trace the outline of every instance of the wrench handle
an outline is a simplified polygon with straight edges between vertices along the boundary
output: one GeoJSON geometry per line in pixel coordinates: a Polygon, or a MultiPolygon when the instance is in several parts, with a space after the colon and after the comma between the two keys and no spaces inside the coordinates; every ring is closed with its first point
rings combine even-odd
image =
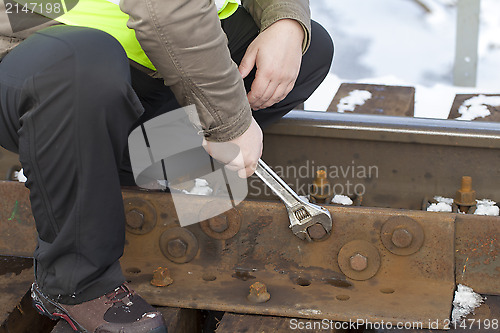
{"type": "Polygon", "coordinates": [[[288,208],[290,208],[302,202],[298,195],[261,159],[259,159],[255,173],[283,202],[288,208]]]}

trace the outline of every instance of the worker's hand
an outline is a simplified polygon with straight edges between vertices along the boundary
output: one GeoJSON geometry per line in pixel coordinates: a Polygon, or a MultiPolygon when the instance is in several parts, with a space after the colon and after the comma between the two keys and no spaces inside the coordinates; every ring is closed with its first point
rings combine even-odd
{"type": "Polygon", "coordinates": [[[247,49],[239,67],[241,75],[245,78],[252,70],[256,65],[257,69],[255,79],[252,84],[251,90],[248,94],[248,99],[253,110],[257,110],[266,108],[279,102],[285,98],[292,89],[299,73],[302,57],[302,45],[304,38],[304,31],[300,23],[291,19],[283,19],[274,23],[256,37],[247,49]]]}
{"type": "Polygon", "coordinates": [[[262,130],[252,116],[252,121],[250,127],[239,137],[227,142],[212,142],[204,140],[203,145],[206,151],[215,159],[225,164],[227,169],[239,172],[238,173],[239,177],[246,178],[252,175],[256,169],[258,160],[262,154],[263,142],[262,144],[263,137],[262,130]]]}

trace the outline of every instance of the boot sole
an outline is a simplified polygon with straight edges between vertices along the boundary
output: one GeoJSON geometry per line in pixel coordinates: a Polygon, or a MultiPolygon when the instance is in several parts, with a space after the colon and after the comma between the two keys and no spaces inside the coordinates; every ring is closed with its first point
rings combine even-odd
{"type": "Polygon", "coordinates": [[[64,319],[70,326],[74,331],[84,333],[89,333],[75,321],[60,307],[52,301],[43,295],[38,289],[34,283],[33,284],[31,290],[32,303],[35,308],[40,314],[48,317],[53,320],[64,319]]]}

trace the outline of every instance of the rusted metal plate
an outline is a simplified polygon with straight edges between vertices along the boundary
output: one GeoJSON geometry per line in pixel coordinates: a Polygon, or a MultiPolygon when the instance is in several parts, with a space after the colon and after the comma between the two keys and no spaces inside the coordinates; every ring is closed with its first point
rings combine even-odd
{"type": "MultiPolygon", "coordinates": [[[[293,302],[305,294],[312,298],[315,293],[332,300],[334,304],[344,306],[345,301],[338,301],[336,296],[355,298],[352,293],[367,293],[367,298],[400,296],[404,293],[405,299],[420,298],[418,287],[408,290],[401,294],[395,288],[407,288],[405,275],[399,275],[398,271],[418,272],[420,267],[425,271],[438,265],[432,263],[432,257],[422,257],[422,251],[431,244],[446,245],[452,248],[453,241],[442,240],[440,236],[449,237],[441,230],[431,231],[435,243],[430,243],[426,231],[422,249],[407,257],[394,254],[382,244],[388,240],[381,232],[385,224],[373,222],[378,213],[387,218],[397,215],[404,215],[415,219],[425,230],[432,220],[447,224],[457,218],[456,250],[451,250],[456,256],[456,273],[457,283],[463,283],[482,293],[498,293],[499,264],[497,255],[498,243],[499,218],[478,216],[363,208],[329,208],[335,218],[333,236],[325,242],[309,244],[300,242],[296,244],[287,225],[285,208],[278,202],[245,202],[239,214],[242,220],[235,236],[214,238],[205,233],[200,224],[184,228],[194,235],[200,248],[190,264],[174,264],[163,255],[160,249],[159,240],[163,232],[178,224],[168,194],[133,191],[124,191],[124,198],[138,198],[151,202],[156,212],[155,229],[144,235],[128,233],[126,253],[124,259],[124,271],[132,278],[147,285],[154,269],[160,266],[170,267],[175,281],[179,284],[179,268],[188,267],[193,279],[184,280],[186,290],[193,290],[201,295],[204,289],[216,287],[213,292],[216,301],[211,308],[219,308],[219,303],[229,292],[219,293],[219,287],[223,286],[225,290],[239,290],[234,294],[246,301],[245,295],[250,284],[260,278],[265,284],[267,279],[279,279],[276,285],[267,285],[272,296],[277,289],[279,296],[285,286],[293,291],[288,312],[309,314],[293,302]],[[354,240],[362,240],[376,247],[380,253],[381,265],[373,279],[357,282],[346,278],[338,268],[337,257],[341,247],[354,240]],[[381,286],[377,295],[370,286],[376,282],[379,286],[386,279],[394,286],[381,286]],[[381,294],[380,289],[395,289],[393,294],[381,294]],[[287,274],[272,274],[275,269],[287,274]],[[322,289],[329,290],[330,294],[324,294],[322,289]],[[370,216],[370,220],[365,221],[364,215],[370,216]],[[351,228],[345,229],[349,222],[351,228]],[[288,253],[294,254],[290,259],[288,253]]],[[[20,254],[30,256],[35,246],[36,233],[32,218],[28,213],[28,192],[23,184],[12,182],[0,182],[0,192],[4,200],[0,201],[0,227],[5,237],[0,237],[1,254],[20,254]],[[16,200],[23,214],[12,214],[16,200]],[[25,223],[12,223],[13,219],[25,223]]],[[[182,301],[187,307],[201,307],[206,302],[195,300],[182,301]]],[[[154,300],[162,299],[161,292],[152,287],[151,292],[154,300]]],[[[180,306],[178,301],[170,299],[173,303],[165,305],[180,306]]],[[[243,308],[258,307],[241,302],[243,308]]],[[[234,307],[230,302],[225,310],[233,311],[234,307]]],[[[450,253],[442,249],[436,249],[436,253],[450,253]]],[[[229,220],[232,235],[235,227],[229,220]]],[[[367,308],[366,299],[359,302],[367,308]]],[[[446,259],[440,256],[440,264],[446,259]]],[[[346,312],[345,318],[349,317],[351,312],[346,312]]],[[[170,291],[176,288],[166,287],[170,291]]]]}
{"type": "Polygon", "coordinates": [[[456,282],[469,286],[479,293],[500,295],[500,217],[478,216],[465,214],[458,214],[456,221],[456,282]]]}
{"type": "MultiPolygon", "coordinates": [[[[298,239],[289,230],[286,210],[280,202],[244,201],[238,208],[242,223],[239,232],[231,239],[215,239],[204,233],[199,224],[183,228],[196,237],[196,242],[179,234],[173,204],[169,194],[124,191],[124,199],[139,198],[147,201],[156,208],[159,218],[155,228],[146,235],[127,234],[127,243],[122,261],[123,269],[137,290],[153,304],[177,307],[187,307],[280,316],[340,320],[358,319],[391,321],[410,320],[447,319],[450,313],[454,287],[454,215],[413,211],[403,211],[384,209],[328,207],[333,216],[334,226],[331,237],[324,241],[308,243],[298,239]],[[384,224],[394,216],[409,217],[419,225],[425,235],[422,247],[412,255],[396,255],[386,249],[381,240],[381,232],[384,224]],[[175,263],[162,255],[160,239],[171,230],[185,242],[186,257],[190,248],[198,246],[199,250],[192,260],[182,264],[175,263]],[[348,260],[358,251],[367,258],[369,266],[375,251],[380,256],[380,266],[373,277],[346,276],[339,267],[338,260],[348,260]],[[254,304],[246,300],[250,285],[257,281],[264,283],[272,297],[266,303],[254,304]],[[166,287],[155,287],[150,284],[153,272],[158,267],[168,267],[174,283],[166,287]],[[352,241],[370,245],[350,248],[343,258],[338,258],[339,251],[352,241]]],[[[185,195],[186,204],[203,205],[210,199],[185,195]]]]}
{"type": "Polygon", "coordinates": [[[37,235],[34,220],[31,212],[31,208],[29,198],[29,192],[22,183],[14,182],[0,181],[0,255],[21,256],[29,257],[33,255],[36,244],[37,235]]]}
{"type": "MultiPolygon", "coordinates": [[[[457,94],[454,99],[448,119],[455,119],[461,116],[461,115],[458,111],[460,107],[464,104],[465,101],[471,98],[479,96],[479,94],[457,94]]],[[[483,117],[478,117],[472,121],[481,121],[496,122],[500,122],[500,106],[484,105],[490,111],[490,115],[483,117]]],[[[500,97],[500,94],[482,94],[485,96],[500,97]]]]}
{"type": "Polygon", "coordinates": [[[394,86],[367,84],[349,83],[342,83],[338,90],[327,111],[332,112],[337,112],[339,103],[342,98],[349,96],[350,93],[357,90],[367,91],[371,93],[371,97],[362,105],[355,106],[354,113],[383,115],[400,116],[413,117],[415,98],[415,88],[407,86],[394,86]]]}
{"type": "MultiPolygon", "coordinates": [[[[282,333],[297,332],[301,333],[306,332],[312,333],[323,332],[337,333],[352,332],[347,329],[335,329],[335,322],[316,320],[307,320],[295,318],[291,318],[268,316],[247,315],[231,313],[225,313],[215,332],[218,333],[245,333],[249,332],[270,333],[282,333]]],[[[340,328],[341,324],[337,323],[340,328]]]]}

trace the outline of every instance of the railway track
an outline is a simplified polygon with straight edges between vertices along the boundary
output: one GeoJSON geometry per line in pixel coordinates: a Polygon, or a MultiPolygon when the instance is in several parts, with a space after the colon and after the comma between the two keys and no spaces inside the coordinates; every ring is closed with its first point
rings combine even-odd
{"type": "MultiPolygon", "coordinates": [[[[382,327],[374,327],[368,323],[421,323],[414,332],[429,332],[445,328],[449,323],[454,290],[458,284],[464,284],[489,298],[479,310],[472,326],[476,331],[489,331],[477,319],[493,321],[500,319],[499,297],[500,293],[500,217],[468,214],[427,212],[422,209],[435,195],[454,197],[463,176],[470,176],[478,198],[500,199],[500,127],[496,123],[407,118],[400,117],[294,111],[266,132],[263,159],[298,193],[307,196],[319,169],[325,170],[330,185],[327,195],[316,199],[329,202],[334,193],[349,196],[355,203],[351,206],[320,203],[329,210],[333,218],[332,236],[321,242],[306,242],[295,237],[288,227],[288,217],[284,207],[255,177],[249,178],[249,197],[235,208],[216,218],[183,228],[179,227],[170,193],[122,189],[127,215],[127,243],[121,265],[133,286],[149,301],[163,309],[167,318],[179,328],[170,328],[174,332],[198,332],[208,314],[220,321],[216,332],[286,332],[295,329],[311,332],[299,323],[319,326],[323,319],[332,324],[326,328],[334,332],[390,332],[382,327]],[[160,287],[152,285],[153,278],[174,281],[169,286],[160,287]],[[365,322],[357,327],[340,325],[352,321],[365,322]],[[200,323],[186,328],[187,323],[200,323]],[[263,302],[265,293],[271,298],[263,302]]],[[[30,256],[35,246],[35,229],[29,206],[27,190],[19,183],[3,181],[0,185],[0,255],[30,256]]],[[[185,203],[201,207],[211,206],[211,197],[184,196],[185,203]]],[[[26,269],[10,278],[29,280],[26,269]]],[[[53,332],[64,332],[60,323],[53,332]]],[[[3,284],[4,297],[11,291],[3,284]]]]}

